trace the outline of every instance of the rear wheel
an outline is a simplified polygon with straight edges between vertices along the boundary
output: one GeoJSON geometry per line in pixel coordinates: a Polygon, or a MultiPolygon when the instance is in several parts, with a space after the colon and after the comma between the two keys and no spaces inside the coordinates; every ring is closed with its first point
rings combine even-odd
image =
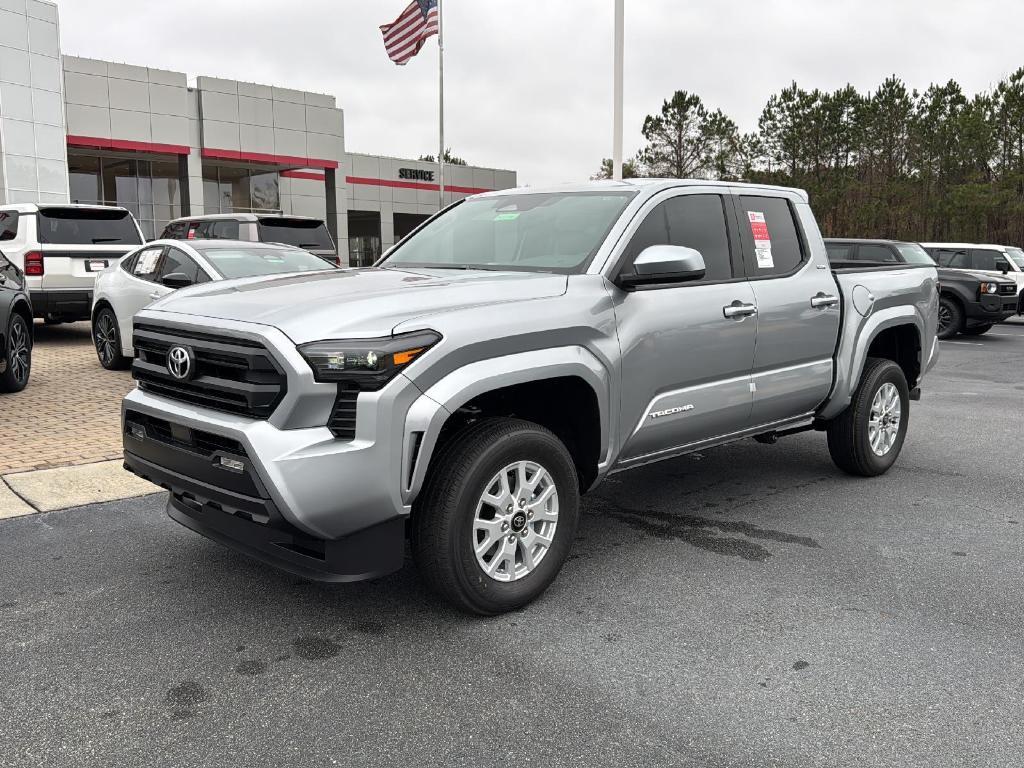
{"type": "Polygon", "coordinates": [[[94,343],[100,364],[107,370],[122,370],[130,364],[130,360],[123,355],[121,341],[116,317],[110,307],[103,307],[94,317],[92,330],[94,343]]]}
{"type": "Polygon", "coordinates": [[[827,433],[829,451],[835,464],[849,474],[864,476],[876,476],[884,473],[892,466],[901,451],[909,421],[909,389],[902,369],[894,361],[878,358],[869,358],[862,373],[861,380],[849,406],[842,414],[828,424],[827,433]]]}
{"type": "Polygon", "coordinates": [[[6,332],[5,354],[3,370],[0,374],[0,391],[9,393],[23,390],[27,384],[30,376],[32,345],[31,331],[27,322],[22,316],[16,313],[12,313],[6,332]]]}
{"type": "Polygon", "coordinates": [[[468,612],[491,615],[518,609],[536,598],[554,581],[572,547],[578,518],[579,490],[575,466],[567,449],[551,432],[538,425],[517,419],[505,418],[477,422],[451,438],[431,464],[430,475],[413,512],[411,533],[413,557],[428,584],[456,607],[468,612]]]}
{"type": "Polygon", "coordinates": [[[965,328],[961,331],[964,335],[979,336],[988,332],[993,326],[993,324],[985,324],[979,325],[973,327],[965,328]]]}
{"type": "Polygon", "coordinates": [[[944,340],[952,338],[962,331],[964,326],[964,314],[960,305],[955,300],[943,295],[940,299],[938,314],[938,324],[937,335],[939,339],[944,340]]]}

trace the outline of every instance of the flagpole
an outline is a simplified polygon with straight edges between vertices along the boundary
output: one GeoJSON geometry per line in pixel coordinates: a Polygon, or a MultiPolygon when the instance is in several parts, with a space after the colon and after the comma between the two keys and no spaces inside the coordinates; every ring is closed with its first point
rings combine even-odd
{"type": "Polygon", "coordinates": [[[614,13],[615,20],[614,41],[613,110],[613,158],[612,167],[614,179],[621,180],[623,173],[623,62],[624,36],[623,32],[624,22],[624,0],[615,0],[614,13]]]}
{"type": "Polygon", "coordinates": [[[439,210],[444,207],[444,192],[445,188],[444,169],[444,154],[445,150],[444,129],[444,79],[443,56],[443,25],[442,0],[438,0],[437,4],[438,12],[438,37],[439,59],[439,151],[438,155],[439,177],[439,210]]]}

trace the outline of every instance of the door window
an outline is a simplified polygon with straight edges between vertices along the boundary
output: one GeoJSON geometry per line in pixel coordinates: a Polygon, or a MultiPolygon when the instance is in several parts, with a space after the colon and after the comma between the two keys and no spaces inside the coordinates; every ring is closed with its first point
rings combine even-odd
{"type": "Polygon", "coordinates": [[[142,250],[134,260],[131,269],[131,273],[134,277],[151,282],[155,282],[161,254],[165,251],[163,247],[156,247],[142,250]]]}
{"type": "Polygon", "coordinates": [[[625,269],[632,272],[632,264],[643,250],[653,245],[671,245],[688,247],[700,252],[705,260],[706,274],[702,280],[689,282],[684,284],[729,280],[734,276],[730,256],[730,247],[723,200],[720,195],[705,194],[676,196],[660,204],[651,211],[634,234],[626,250],[624,263],[629,265],[625,269]]]}
{"type": "Polygon", "coordinates": [[[170,239],[185,239],[187,228],[187,222],[176,222],[168,225],[162,233],[161,238],[170,239]]]}
{"type": "Polygon", "coordinates": [[[804,251],[792,208],[788,200],[778,197],[739,196],[738,200],[740,234],[749,276],[754,278],[786,275],[796,270],[804,260],[804,251]]]}
{"type": "Polygon", "coordinates": [[[990,271],[1000,271],[1004,269],[1009,270],[1009,264],[1006,258],[1000,252],[990,249],[974,249],[972,252],[972,264],[974,269],[990,271]]]}
{"type": "Polygon", "coordinates": [[[162,281],[167,275],[178,273],[186,275],[194,283],[202,282],[200,275],[205,275],[194,260],[187,254],[177,248],[169,247],[160,266],[157,276],[157,281],[162,281]]]}
{"type": "Polygon", "coordinates": [[[849,261],[854,259],[856,245],[849,243],[826,243],[826,250],[830,262],[836,262],[849,261]]]}

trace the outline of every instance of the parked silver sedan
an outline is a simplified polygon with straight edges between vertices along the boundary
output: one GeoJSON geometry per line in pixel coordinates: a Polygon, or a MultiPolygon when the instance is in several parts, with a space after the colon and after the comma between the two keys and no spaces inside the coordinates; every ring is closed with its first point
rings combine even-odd
{"type": "Polygon", "coordinates": [[[133,355],[132,322],[134,315],[144,307],[178,289],[211,281],[235,278],[337,269],[320,258],[302,249],[280,245],[224,240],[196,240],[185,242],[167,239],[154,241],[128,254],[97,276],[91,317],[94,343],[100,363],[107,370],[123,369],[128,366],[133,355]]]}

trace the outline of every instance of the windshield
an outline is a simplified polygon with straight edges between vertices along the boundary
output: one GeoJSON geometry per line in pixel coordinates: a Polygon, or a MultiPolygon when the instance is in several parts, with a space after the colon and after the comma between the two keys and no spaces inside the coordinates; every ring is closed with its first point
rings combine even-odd
{"type": "Polygon", "coordinates": [[[266,217],[258,219],[259,237],[261,242],[281,243],[307,249],[334,251],[335,247],[330,235],[324,222],[320,220],[279,218],[280,217],[266,217]]]}
{"type": "Polygon", "coordinates": [[[39,238],[40,243],[69,245],[114,244],[141,244],[143,241],[133,219],[127,211],[113,208],[107,209],[45,208],[38,212],[39,238]]]}
{"type": "Polygon", "coordinates": [[[935,262],[921,246],[915,243],[903,243],[896,246],[906,263],[912,264],[935,266],[935,262]]]}
{"type": "Polygon", "coordinates": [[[396,249],[381,266],[388,267],[480,268],[484,269],[570,273],[583,271],[599,248],[610,229],[635,192],[518,194],[469,199],[428,223],[396,249]]]}
{"type": "Polygon", "coordinates": [[[1012,247],[1007,247],[1005,250],[1006,256],[1022,271],[1024,271],[1024,250],[1012,247]]]}
{"type": "Polygon", "coordinates": [[[197,249],[225,279],[285,273],[304,272],[331,269],[335,268],[319,257],[300,249],[251,246],[239,247],[203,247],[197,249]]]}

